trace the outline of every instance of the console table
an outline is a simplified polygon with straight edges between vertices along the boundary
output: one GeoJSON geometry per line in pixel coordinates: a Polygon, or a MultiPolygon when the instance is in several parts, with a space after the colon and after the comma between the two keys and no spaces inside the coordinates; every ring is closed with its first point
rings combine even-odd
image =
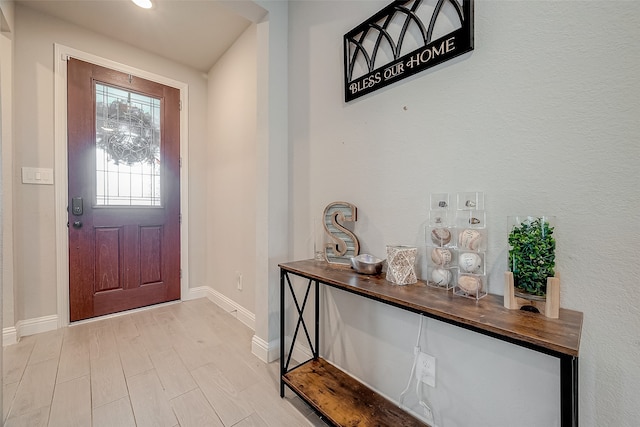
{"type": "Polygon", "coordinates": [[[561,427],[578,427],[578,357],[583,317],[583,313],[560,308],[559,319],[550,319],[538,314],[504,308],[502,296],[490,294],[478,301],[453,295],[450,291],[428,286],[423,282],[405,286],[394,285],[386,280],[384,274],[373,276],[359,275],[348,267],[332,265],[322,261],[306,260],[280,264],[281,370],[280,395],[284,396],[285,384],[334,426],[360,425],[424,426],[424,424],[320,357],[319,350],[319,285],[333,287],[495,338],[558,358],[560,366],[561,427]],[[290,348],[285,353],[285,302],[287,287],[295,305],[297,320],[290,348]],[[313,355],[311,359],[290,368],[291,356],[301,327],[313,355]],[[314,340],[312,340],[303,316],[312,288],[315,292],[314,340]],[[298,276],[307,280],[304,298],[301,304],[293,291],[290,275],[298,276]]]}

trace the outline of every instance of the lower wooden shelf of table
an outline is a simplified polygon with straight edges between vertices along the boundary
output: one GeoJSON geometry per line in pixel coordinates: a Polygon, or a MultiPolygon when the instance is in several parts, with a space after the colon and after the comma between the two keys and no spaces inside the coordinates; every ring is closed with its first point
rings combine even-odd
{"type": "Polygon", "coordinates": [[[287,386],[309,404],[332,424],[338,426],[356,426],[360,427],[379,426],[387,426],[402,427],[419,426],[423,427],[427,425],[409,414],[390,401],[380,395],[322,358],[317,358],[300,365],[283,375],[282,379],[287,386]]]}

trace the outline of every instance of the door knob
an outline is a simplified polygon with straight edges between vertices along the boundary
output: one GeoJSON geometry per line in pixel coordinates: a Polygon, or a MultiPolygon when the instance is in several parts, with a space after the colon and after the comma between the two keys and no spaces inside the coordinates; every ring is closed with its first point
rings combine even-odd
{"type": "Polygon", "coordinates": [[[82,222],[80,221],[74,221],[73,223],[73,227],[78,229],[82,227],[82,222]]]}

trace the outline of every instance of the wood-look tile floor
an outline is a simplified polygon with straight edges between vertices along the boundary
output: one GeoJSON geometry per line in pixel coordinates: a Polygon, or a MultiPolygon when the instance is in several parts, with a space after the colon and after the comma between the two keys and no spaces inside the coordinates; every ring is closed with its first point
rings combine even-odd
{"type": "Polygon", "coordinates": [[[309,407],[288,391],[284,399],[279,398],[279,363],[265,364],[250,352],[253,331],[207,299],[199,299],[154,308],[22,338],[19,343],[3,348],[3,402],[5,426],[124,427],[194,426],[198,427],[323,426],[322,422],[309,407]]]}

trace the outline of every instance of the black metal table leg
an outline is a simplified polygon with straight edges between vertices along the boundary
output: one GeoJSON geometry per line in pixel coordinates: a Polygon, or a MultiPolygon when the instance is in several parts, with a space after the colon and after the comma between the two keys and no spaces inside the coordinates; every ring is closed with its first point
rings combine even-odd
{"type": "Polygon", "coordinates": [[[286,272],[281,269],[280,272],[280,396],[284,398],[285,390],[285,384],[282,376],[286,373],[285,362],[285,353],[284,355],[285,347],[285,334],[284,336],[285,330],[285,276],[286,272]]]}
{"type": "Polygon", "coordinates": [[[315,350],[313,354],[314,359],[318,359],[319,355],[319,298],[319,281],[316,280],[315,283],[315,350]]]}
{"type": "Polygon", "coordinates": [[[560,375],[561,419],[561,427],[578,427],[578,357],[564,356],[560,358],[560,375]]]}
{"type": "Polygon", "coordinates": [[[289,364],[290,364],[298,333],[301,325],[314,359],[319,358],[319,312],[318,307],[319,283],[317,280],[309,279],[302,304],[299,303],[287,271],[281,270],[281,275],[280,280],[281,284],[280,289],[281,293],[280,304],[280,319],[281,323],[280,332],[280,389],[281,397],[284,397],[285,384],[283,376],[288,373],[290,369],[289,364]],[[288,353],[286,352],[285,339],[285,327],[286,319],[285,314],[286,290],[287,286],[298,314],[295,328],[288,353]],[[315,301],[315,345],[313,344],[303,315],[308,301],[311,289],[315,282],[315,301]]]}

